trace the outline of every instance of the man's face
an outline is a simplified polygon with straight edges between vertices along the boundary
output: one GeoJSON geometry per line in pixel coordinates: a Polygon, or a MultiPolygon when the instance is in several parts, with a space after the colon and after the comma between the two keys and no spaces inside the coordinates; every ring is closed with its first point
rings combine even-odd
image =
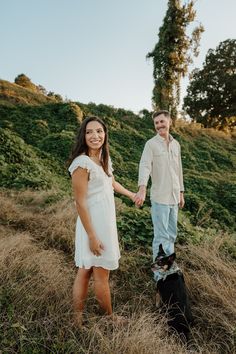
{"type": "Polygon", "coordinates": [[[170,127],[171,123],[171,119],[167,117],[163,114],[161,114],[156,117],[155,117],[153,121],[154,121],[154,126],[157,133],[164,138],[168,137],[170,127]]]}

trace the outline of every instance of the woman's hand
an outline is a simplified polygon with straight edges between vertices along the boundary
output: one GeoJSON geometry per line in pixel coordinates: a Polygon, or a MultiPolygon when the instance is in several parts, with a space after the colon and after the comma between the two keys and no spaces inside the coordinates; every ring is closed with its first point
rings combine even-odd
{"type": "Polygon", "coordinates": [[[130,192],[129,197],[132,201],[133,202],[135,202],[136,193],[130,192]]]}
{"type": "Polygon", "coordinates": [[[104,247],[101,241],[95,237],[94,237],[90,239],[89,240],[89,246],[91,251],[94,255],[99,256],[102,254],[102,250],[104,250],[104,247]]]}

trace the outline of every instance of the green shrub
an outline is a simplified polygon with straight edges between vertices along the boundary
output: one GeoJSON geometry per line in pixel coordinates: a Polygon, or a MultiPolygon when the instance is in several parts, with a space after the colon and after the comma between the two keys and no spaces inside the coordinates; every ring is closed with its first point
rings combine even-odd
{"type": "Polygon", "coordinates": [[[43,139],[42,139],[38,145],[39,149],[48,153],[55,157],[63,162],[65,162],[68,158],[71,151],[75,136],[73,132],[67,131],[63,131],[59,133],[53,133],[48,135],[43,139]]]}
{"type": "Polygon", "coordinates": [[[38,189],[43,189],[52,187],[56,183],[57,177],[45,164],[37,155],[31,146],[28,146],[19,136],[8,130],[0,128],[0,186],[10,188],[26,188],[26,187],[38,189]]]}
{"type": "Polygon", "coordinates": [[[144,209],[139,209],[135,207],[130,207],[126,206],[121,212],[117,220],[118,229],[122,244],[125,249],[135,249],[139,246],[147,247],[148,244],[151,248],[151,245],[153,237],[153,229],[151,219],[150,209],[147,207],[142,208],[144,209]]]}

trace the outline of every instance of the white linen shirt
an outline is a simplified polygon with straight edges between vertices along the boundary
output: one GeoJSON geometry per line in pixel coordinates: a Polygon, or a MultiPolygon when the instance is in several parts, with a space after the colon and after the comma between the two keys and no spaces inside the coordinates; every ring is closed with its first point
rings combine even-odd
{"type": "Polygon", "coordinates": [[[170,141],[167,145],[167,141],[158,134],[146,142],[141,158],[139,166],[139,175],[138,186],[142,185],[146,186],[151,175],[152,182],[150,196],[151,200],[158,203],[169,205],[178,204],[180,200],[180,191],[184,191],[181,155],[181,151],[179,143],[170,135],[170,141]]]}

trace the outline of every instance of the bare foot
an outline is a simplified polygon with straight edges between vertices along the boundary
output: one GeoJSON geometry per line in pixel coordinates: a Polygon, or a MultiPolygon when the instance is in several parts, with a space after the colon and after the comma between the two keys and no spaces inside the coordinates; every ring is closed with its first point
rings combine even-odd
{"type": "Polygon", "coordinates": [[[83,313],[81,312],[76,312],[74,317],[75,323],[76,326],[80,328],[84,327],[83,326],[83,313]]]}
{"type": "Polygon", "coordinates": [[[113,324],[118,326],[122,326],[128,324],[128,319],[127,317],[114,314],[109,315],[108,317],[113,324]]]}

